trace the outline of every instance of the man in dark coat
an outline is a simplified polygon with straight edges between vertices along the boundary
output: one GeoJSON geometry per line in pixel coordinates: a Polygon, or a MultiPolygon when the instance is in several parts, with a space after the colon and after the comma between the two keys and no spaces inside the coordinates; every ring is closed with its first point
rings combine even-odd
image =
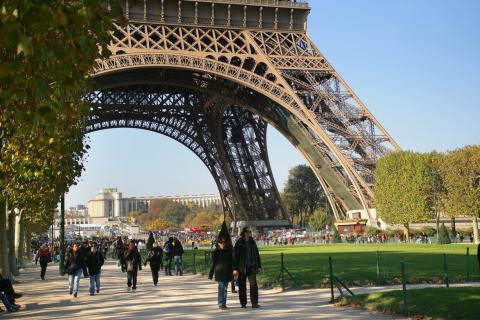
{"type": "Polygon", "coordinates": [[[164,246],[165,258],[165,275],[171,276],[171,265],[174,255],[173,241],[173,237],[170,237],[164,246]]]}
{"type": "Polygon", "coordinates": [[[180,241],[176,238],[174,238],[173,247],[174,264],[175,268],[176,276],[180,275],[181,277],[183,274],[182,256],[184,252],[183,247],[180,241]]]}
{"type": "Polygon", "coordinates": [[[91,250],[86,256],[85,260],[85,264],[87,268],[90,279],[89,288],[90,295],[93,296],[95,292],[99,293],[100,289],[100,282],[101,268],[104,263],[104,258],[102,254],[97,247],[97,243],[93,242],[91,246],[91,250]]]}
{"type": "Polygon", "coordinates": [[[252,308],[259,308],[258,299],[258,287],[256,279],[256,274],[261,271],[261,263],[258,249],[251,235],[251,230],[247,227],[242,230],[240,237],[237,241],[234,248],[234,260],[233,264],[234,270],[233,274],[238,275],[239,297],[242,308],[245,308],[247,303],[246,284],[246,280],[248,279],[250,286],[250,297],[252,305],[252,308]]]}
{"type": "Polygon", "coordinates": [[[51,262],[51,258],[49,249],[47,245],[45,244],[44,243],[38,251],[35,258],[35,264],[37,264],[39,260],[40,261],[41,271],[41,279],[45,281],[45,276],[48,263],[51,262]]]}
{"type": "Polygon", "coordinates": [[[2,275],[0,273],[0,292],[3,292],[4,296],[4,299],[8,299],[5,301],[3,301],[8,311],[12,312],[13,311],[17,311],[20,307],[19,305],[15,303],[15,299],[18,298],[22,297],[22,294],[16,293],[15,292],[12,284],[10,279],[4,279],[2,275]]]}
{"type": "Polygon", "coordinates": [[[163,269],[163,252],[162,248],[158,246],[158,245],[155,241],[152,245],[152,250],[149,257],[145,260],[144,265],[146,266],[147,263],[150,263],[151,272],[152,274],[152,278],[154,286],[157,286],[158,282],[159,272],[162,267],[163,269]]]}
{"type": "Polygon", "coordinates": [[[136,292],[137,278],[138,270],[142,270],[141,257],[135,244],[132,240],[128,246],[128,248],[124,255],[124,260],[126,265],[127,277],[127,281],[128,291],[136,292]]]}

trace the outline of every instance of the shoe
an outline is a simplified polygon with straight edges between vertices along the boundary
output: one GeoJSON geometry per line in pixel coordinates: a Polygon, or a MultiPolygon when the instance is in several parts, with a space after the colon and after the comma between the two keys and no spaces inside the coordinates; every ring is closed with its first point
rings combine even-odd
{"type": "Polygon", "coordinates": [[[132,288],[131,290],[131,287],[128,287],[127,292],[131,292],[132,288]]]}
{"type": "Polygon", "coordinates": [[[246,305],[241,305],[241,308],[246,308],[246,305]]]}
{"type": "Polygon", "coordinates": [[[136,288],[132,288],[132,292],[136,292],[136,288]]]}
{"type": "Polygon", "coordinates": [[[235,290],[232,290],[231,293],[237,293],[239,291],[235,290]]]}
{"type": "Polygon", "coordinates": [[[253,303],[252,308],[259,308],[262,307],[258,304],[254,304],[253,303]]]}
{"type": "Polygon", "coordinates": [[[97,295],[100,291],[98,288],[96,291],[97,295]]]}
{"type": "Polygon", "coordinates": [[[14,298],[18,299],[16,298],[20,298],[24,295],[20,293],[15,293],[14,296],[14,298]]]}
{"type": "Polygon", "coordinates": [[[94,293],[90,293],[90,296],[94,296],[94,293]]]}
{"type": "Polygon", "coordinates": [[[222,309],[227,309],[229,308],[225,305],[220,305],[219,308],[222,309]]]}
{"type": "Polygon", "coordinates": [[[73,295],[76,299],[77,297],[77,293],[76,291],[73,295]]]}
{"type": "Polygon", "coordinates": [[[70,289],[69,294],[72,295],[73,293],[72,289],[71,291],[70,289]]]}

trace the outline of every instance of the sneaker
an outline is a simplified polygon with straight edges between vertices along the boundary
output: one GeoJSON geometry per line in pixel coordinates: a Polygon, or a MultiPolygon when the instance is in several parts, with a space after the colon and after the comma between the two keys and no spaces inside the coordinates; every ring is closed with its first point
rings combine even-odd
{"type": "Polygon", "coordinates": [[[226,305],[220,305],[219,308],[222,309],[228,309],[226,305]]]}
{"type": "Polygon", "coordinates": [[[136,292],[136,288],[132,288],[132,292],[136,292]]]}
{"type": "Polygon", "coordinates": [[[76,291],[73,295],[76,299],[77,297],[77,293],[76,291]]]}
{"type": "Polygon", "coordinates": [[[94,296],[94,293],[90,293],[90,296],[94,296]]]}
{"type": "Polygon", "coordinates": [[[253,303],[252,308],[259,308],[262,307],[258,304],[254,304],[253,303]]]}
{"type": "Polygon", "coordinates": [[[128,287],[127,292],[131,292],[132,288],[131,290],[131,287],[128,287]]]}

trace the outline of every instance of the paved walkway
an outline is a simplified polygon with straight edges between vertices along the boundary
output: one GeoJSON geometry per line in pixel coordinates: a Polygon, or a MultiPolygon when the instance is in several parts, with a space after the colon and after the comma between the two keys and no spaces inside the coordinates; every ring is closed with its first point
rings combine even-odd
{"type": "Polygon", "coordinates": [[[15,314],[0,313],[0,319],[71,319],[75,318],[84,319],[156,319],[160,317],[167,317],[171,319],[329,319],[400,319],[380,314],[374,314],[356,309],[334,307],[328,303],[330,291],[323,289],[292,291],[282,293],[278,290],[259,290],[261,309],[241,309],[237,294],[228,293],[228,310],[219,310],[216,303],[217,291],[216,283],[201,276],[186,275],[182,277],[168,277],[161,275],[158,288],[152,286],[149,266],[139,273],[137,293],[128,293],[126,285],[126,274],[122,273],[113,261],[107,261],[102,272],[102,288],[99,295],[88,296],[88,279],[81,279],[78,299],[68,295],[67,277],[58,276],[58,265],[50,265],[45,281],[40,280],[38,267],[26,268],[19,278],[20,283],[15,285],[15,290],[25,295],[17,301],[23,308],[15,314]]]}

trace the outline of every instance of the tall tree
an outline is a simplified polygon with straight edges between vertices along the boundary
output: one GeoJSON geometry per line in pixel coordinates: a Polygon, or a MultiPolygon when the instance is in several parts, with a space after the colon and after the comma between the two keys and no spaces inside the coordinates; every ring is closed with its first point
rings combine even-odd
{"type": "Polygon", "coordinates": [[[433,191],[431,181],[431,173],[433,160],[431,154],[424,154],[407,151],[401,151],[388,154],[377,162],[375,182],[375,196],[377,212],[382,219],[388,223],[393,224],[400,224],[404,226],[404,230],[407,241],[409,241],[409,223],[426,221],[434,217],[433,191]]]}
{"type": "Polygon", "coordinates": [[[282,195],[285,206],[291,217],[291,222],[295,224],[295,222],[302,226],[305,226],[309,218],[317,208],[324,206],[326,202],[326,198],[320,184],[309,166],[303,165],[299,165],[291,169],[282,195]]]}
{"type": "Polygon", "coordinates": [[[459,216],[467,216],[472,218],[475,242],[479,243],[478,220],[480,213],[480,145],[471,145],[447,153],[440,165],[440,172],[442,180],[444,193],[442,197],[442,203],[445,214],[452,217],[459,216]]]}

